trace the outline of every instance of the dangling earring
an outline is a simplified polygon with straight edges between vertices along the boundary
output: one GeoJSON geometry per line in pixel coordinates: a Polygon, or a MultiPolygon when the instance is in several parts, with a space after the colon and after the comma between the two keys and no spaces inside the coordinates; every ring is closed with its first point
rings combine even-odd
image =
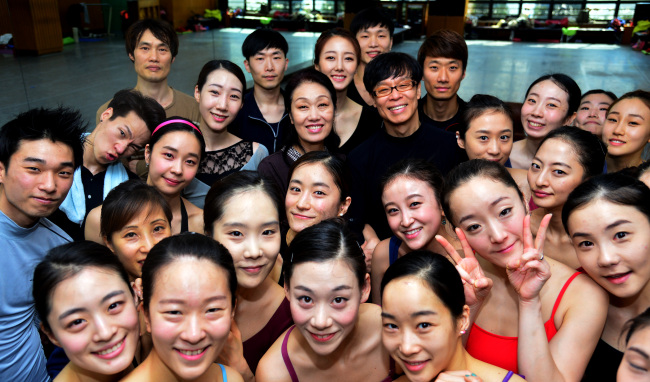
{"type": "Polygon", "coordinates": [[[446,225],[447,224],[446,217],[444,216],[442,216],[441,224],[444,225],[446,225]]]}

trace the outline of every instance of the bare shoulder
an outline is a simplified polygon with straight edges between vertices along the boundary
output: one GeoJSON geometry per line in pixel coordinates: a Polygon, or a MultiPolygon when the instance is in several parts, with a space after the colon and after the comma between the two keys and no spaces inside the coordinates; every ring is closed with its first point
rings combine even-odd
{"type": "Polygon", "coordinates": [[[363,329],[366,335],[378,335],[380,338],[381,334],[382,323],[381,314],[382,310],[380,306],[375,304],[369,303],[362,303],[359,308],[359,327],[363,329]]]}
{"type": "Polygon", "coordinates": [[[203,210],[191,203],[187,199],[183,198],[183,203],[187,211],[188,215],[188,225],[190,231],[199,233],[203,234],[204,232],[203,210]]]}
{"type": "Polygon", "coordinates": [[[282,343],[287,332],[286,330],[275,342],[269,349],[261,359],[257,366],[255,378],[256,378],[256,382],[280,382],[291,381],[291,378],[288,372],[281,353],[282,343]]]}
{"type": "Polygon", "coordinates": [[[86,223],[84,232],[84,236],[86,240],[93,241],[98,243],[104,245],[104,243],[100,231],[101,215],[102,207],[101,205],[91,210],[91,211],[86,218],[86,223]]]}
{"type": "Polygon", "coordinates": [[[372,255],[372,261],[378,260],[378,261],[382,263],[388,259],[389,257],[390,239],[385,239],[381,241],[380,242],[375,248],[372,255]]]}
{"type": "Polygon", "coordinates": [[[234,369],[228,366],[224,365],[223,366],[225,367],[227,379],[228,382],[242,382],[244,381],[241,375],[234,369]]]}
{"type": "MultiPolygon", "coordinates": [[[[586,274],[582,273],[575,277],[567,287],[564,295],[558,309],[559,312],[580,311],[593,311],[594,309],[607,311],[608,299],[607,293],[586,274]]],[[[577,271],[551,258],[547,258],[551,269],[553,283],[552,287],[556,290],[555,296],[557,296],[562,288],[566,285],[569,280],[577,271]]]]}

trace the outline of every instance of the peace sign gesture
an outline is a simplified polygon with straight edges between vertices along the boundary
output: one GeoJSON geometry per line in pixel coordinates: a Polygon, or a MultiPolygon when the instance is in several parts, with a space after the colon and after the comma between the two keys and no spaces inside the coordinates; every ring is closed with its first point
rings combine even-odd
{"type": "Polygon", "coordinates": [[[435,238],[443,247],[454,262],[463,282],[466,304],[472,308],[480,306],[488,295],[493,285],[493,281],[485,276],[469,244],[465,235],[460,228],[456,228],[455,232],[461,243],[465,258],[461,257],[456,250],[445,238],[440,235],[436,235],[435,238]]]}
{"type": "Polygon", "coordinates": [[[526,215],[524,219],[523,233],[524,249],[521,257],[510,260],[506,266],[508,277],[515,290],[522,300],[529,300],[538,297],[540,291],[546,282],[551,276],[550,267],[547,261],[544,260],[543,249],[545,239],[546,231],[551,220],[552,214],[548,214],[541,220],[536,239],[533,244],[533,236],[530,227],[530,215],[526,215]]]}

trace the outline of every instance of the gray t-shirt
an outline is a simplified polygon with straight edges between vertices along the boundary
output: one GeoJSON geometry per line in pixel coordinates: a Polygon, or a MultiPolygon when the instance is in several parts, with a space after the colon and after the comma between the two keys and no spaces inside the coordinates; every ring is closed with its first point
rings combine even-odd
{"type": "Polygon", "coordinates": [[[36,266],[45,256],[49,249],[72,241],[66,233],[48,220],[42,218],[31,228],[22,228],[0,211],[0,375],[0,381],[49,381],[50,379],[46,371],[46,362],[38,330],[40,322],[36,314],[32,295],[33,273],[36,266]]]}

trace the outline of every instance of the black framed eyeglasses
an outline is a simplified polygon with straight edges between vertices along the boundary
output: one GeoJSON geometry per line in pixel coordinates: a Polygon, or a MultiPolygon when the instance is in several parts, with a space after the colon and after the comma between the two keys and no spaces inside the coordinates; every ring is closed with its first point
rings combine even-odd
{"type": "Polygon", "coordinates": [[[416,81],[412,80],[406,80],[401,82],[395,86],[389,87],[391,86],[381,86],[375,89],[373,92],[376,97],[384,97],[388,96],[392,93],[393,89],[397,90],[399,92],[404,92],[408,91],[412,89],[416,86],[416,81]]]}

